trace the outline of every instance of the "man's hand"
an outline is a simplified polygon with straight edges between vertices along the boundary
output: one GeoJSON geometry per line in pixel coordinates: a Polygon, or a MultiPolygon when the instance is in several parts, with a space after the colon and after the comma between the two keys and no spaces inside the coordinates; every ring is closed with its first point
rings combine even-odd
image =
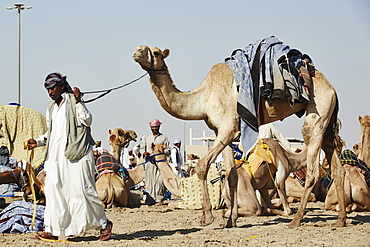
{"type": "Polygon", "coordinates": [[[29,139],[27,143],[28,149],[32,149],[36,147],[37,147],[37,143],[35,139],[29,139]]]}
{"type": "Polygon", "coordinates": [[[81,97],[82,95],[79,88],[78,87],[74,87],[73,89],[73,93],[75,97],[76,101],[76,103],[79,103],[81,101],[81,97]]]}

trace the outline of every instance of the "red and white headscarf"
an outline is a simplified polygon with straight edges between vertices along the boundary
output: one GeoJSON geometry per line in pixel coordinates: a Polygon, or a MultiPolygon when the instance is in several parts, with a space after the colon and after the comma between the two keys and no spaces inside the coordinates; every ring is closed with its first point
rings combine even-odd
{"type": "Polygon", "coordinates": [[[163,123],[161,122],[157,119],[153,119],[153,120],[149,122],[149,125],[152,127],[159,126],[163,123]]]}

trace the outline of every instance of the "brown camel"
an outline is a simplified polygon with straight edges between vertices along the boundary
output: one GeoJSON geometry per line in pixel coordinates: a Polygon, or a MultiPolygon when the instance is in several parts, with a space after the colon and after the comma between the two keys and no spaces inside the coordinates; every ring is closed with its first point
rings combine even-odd
{"type": "MultiPolygon", "coordinates": [[[[361,212],[366,211],[370,211],[370,189],[367,184],[364,178],[356,167],[346,164],[342,167],[344,167],[345,172],[344,184],[345,200],[346,212],[352,212],[356,211],[361,212]]],[[[325,208],[328,210],[338,211],[339,208],[336,190],[336,186],[331,186],[328,192],[325,202],[325,208]]]]}
{"type": "Polygon", "coordinates": [[[119,164],[121,164],[121,159],[120,161],[121,156],[121,152],[124,147],[131,141],[135,141],[136,143],[137,134],[132,130],[124,130],[120,128],[116,128],[112,130],[109,130],[110,137],[109,138],[110,143],[111,153],[116,159],[119,164]]]}
{"type": "MultiPolygon", "coordinates": [[[[96,182],[96,187],[99,198],[105,208],[110,208],[114,206],[120,206],[124,207],[130,204],[130,205],[134,204],[133,198],[130,192],[130,184],[129,180],[123,180],[118,174],[114,172],[108,173],[103,173],[96,182]]],[[[124,130],[120,128],[116,128],[109,131],[110,136],[109,138],[111,150],[111,154],[116,160],[118,164],[121,164],[120,159],[122,149],[130,143],[131,140],[136,141],[137,135],[133,130],[124,130]]]]}
{"type": "MultiPolygon", "coordinates": [[[[255,215],[259,215],[261,214],[260,210],[256,210],[255,196],[251,195],[256,190],[258,189],[266,205],[266,212],[271,214],[284,215],[290,215],[292,212],[287,200],[286,181],[290,173],[301,169],[306,166],[307,150],[306,146],[300,153],[292,153],[287,151],[275,140],[271,138],[262,138],[256,145],[266,144],[272,155],[274,157],[274,161],[270,164],[264,161],[260,165],[251,178],[250,176],[243,167],[238,169],[238,185],[237,189],[238,205],[238,214],[242,216],[255,215]],[[276,189],[285,211],[275,210],[271,202],[271,201],[268,189],[276,189]],[[271,168],[272,164],[276,168],[271,168]]],[[[228,195],[227,198],[230,202],[230,195],[226,192],[229,191],[227,180],[223,189],[223,194],[228,195]]],[[[298,182],[298,186],[302,188],[302,187],[298,182]]],[[[303,193],[301,189],[302,194],[298,195],[301,197],[303,193]]],[[[308,198],[312,200],[312,192],[311,194],[311,198],[308,198]]]]}
{"type": "Polygon", "coordinates": [[[181,197],[180,189],[181,181],[180,177],[177,176],[173,171],[168,162],[166,155],[165,156],[164,151],[167,147],[168,146],[165,144],[156,144],[152,143],[151,150],[152,148],[152,155],[159,170],[163,180],[164,184],[169,191],[174,195],[178,197],[181,197]]]}
{"type": "Polygon", "coordinates": [[[15,169],[7,171],[1,172],[0,175],[0,184],[4,184],[15,183],[19,186],[20,186],[22,190],[28,189],[27,190],[27,192],[31,192],[29,186],[29,179],[27,174],[26,174],[24,169],[20,168],[15,168],[15,169]]]}
{"type": "MultiPolygon", "coordinates": [[[[109,130],[110,138],[109,136],[110,144],[111,154],[115,157],[118,163],[121,164],[120,157],[121,159],[121,152],[124,147],[131,141],[136,141],[137,135],[135,131],[131,130],[124,130],[120,128],[116,128],[112,130],[109,130]]],[[[128,170],[129,175],[129,179],[128,186],[133,186],[137,184],[143,180],[144,178],[144,169],[142,165],[138,165],[138,166],[128,170]]]]}
{"type": "MultiPolygon", "coordinates": [[[[204,120],[208,127],[215,132],[216,138],[208,153],[202,158],[196,168],[197,175],[201,181],[203,199],[201,225],[210,225],[214,220],[206,180],[209,167],[222,150],[226,168],[226,177],[230,185],[231,205],[231,214],[225,226],[235,228],[238,215],[236,190],[238,181],[237,173],[234,164],[233,152],[231,146],[233,140],[239,135],[239,117],[237,113],[237,102],[238,94],[232,70],[224,63],[220,63],[212,67],[205,79],[198,87],[188,92],[181,92],[174,85],[164,59],[170,55],[168,48],[163,51],[156,47],[138,46],[133,54],[133,58],[143,69],[149,73],[151,87],[163,109],[173,116],[185,120],[204,120]]],[[[346,213],[344,208],[343,185],[343,177],[344,173],[333,141],[338,109],[338,100],[335,90],[323,74],[316,70],[316,75],[312,78],[313,84],[310,90],[310,102],[291,104],[281,100],[274,100],[270,106],[266,99],[261,99],[261,112],[259,121],[264,121],[259,124],[272,122],[283,119],[303,109],[307,110],[302,132],[308,150],[306,187],[298,210],[288,227],[299,227],[306,208],[309,195],[318,179],[319,151],[323,149],[332,167],[333,174],[338,191],[340,210],[335,226],[345,226],[346,213]]]]}
{"type": "Polygon", "coordinates": [[[370,165],[370,116],[368,115],[364,115],[363,117],[359,116],[359,121],[361,125],[361,141],[359,147],[359,149],[358,158],[365,162],[369,167],[370,165]]]}
{"type": "Polygon", "coordinates": [[[129,199],[130,189],[127,184],[120,176],[115,173],[104,173],[96,182],[96,188],[98,196],[102,203],[105,208],[113,208],[111,207],[116,206],[127,207],[129,199]]]}

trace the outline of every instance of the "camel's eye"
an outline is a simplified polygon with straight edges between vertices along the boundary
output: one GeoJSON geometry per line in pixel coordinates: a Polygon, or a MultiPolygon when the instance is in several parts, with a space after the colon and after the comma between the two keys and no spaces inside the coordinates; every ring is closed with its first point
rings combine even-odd
{"type": "Polygon", "coordinates": [[[157,52],[152,53],[156,56],[161,55],[159,54],[161,53],[157,52]]]}

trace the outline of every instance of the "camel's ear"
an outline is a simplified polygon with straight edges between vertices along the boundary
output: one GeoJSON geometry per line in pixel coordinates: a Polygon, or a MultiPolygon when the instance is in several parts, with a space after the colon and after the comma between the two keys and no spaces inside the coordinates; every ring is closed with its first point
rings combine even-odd
{"type": "Polygon", "coordinates": [[[163,58],[165,58],[169,56],[170,52],[170,50],[169,49],[165,49],[162,53],[163,58]]]}
{"type": "Polygon", "coordinates": [[[362,118],[363,117],[359,116],[359,122],[361,123],[362,118]]]}
{"type": "Polygon", "coordinates": [[[154,142],[153,144],[152,142],[151,149],[153,150],[155,146],[154,142]]]}
{"type": "Polygon", "coordinates": [[[111,134],[111,130],[109,130],[109,134],[111,134]]]}

